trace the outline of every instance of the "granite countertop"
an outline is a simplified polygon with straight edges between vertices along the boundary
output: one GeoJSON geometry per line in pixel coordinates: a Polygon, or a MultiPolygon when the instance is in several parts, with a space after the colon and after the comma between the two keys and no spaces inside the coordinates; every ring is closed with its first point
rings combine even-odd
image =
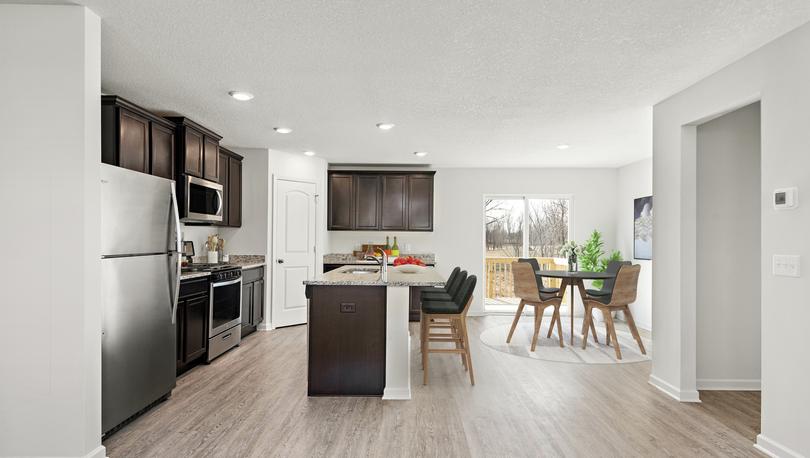
{"type": "MultiPolygon", "coordinates": [[[[380,281],[380,273],[358,274],[348,273],[347,271],[353,269],[357,269],[357,267],[347,265],[321,275],[314,280],[303,281],[305,285],[316,286],[386,286],[399,287],[422,286],[444,286],[446,280],[432,267],[427,267],[423,270],[417,273],[401,273],[390,267],[388,271],[388,282],[380,281]]],[[[369,267],[370,270],[374,270],[374,267],[369,267]]]]}
{"type": "MultiPolygon", "coordinates": [[[[237,266],[244,270],[264,266],[266,265],[264,255],[231,255],[228,264],[237,266]]],[[[210,272],[183,272],[180,277],[181,281],[197,278],[210,276],[210,272]]],[[[194,262],[202,263],[206,262],[204,257],[194,258],[194,262]]]]}
{"type": "MultiPolygon", "coordinates": [[[[377,262],[359,259],[351,253],[331,253],[323,255],[323,264],[336,264],[357,265],[374,264],[377,262]]],[[[401,253],[399,257],[411,256],[421,260],[427,264],[435,264],[435,254],[431,253],[401,253]]],[[[389,257],[389,264],[393,263],[394,257],[389,257]]]]}

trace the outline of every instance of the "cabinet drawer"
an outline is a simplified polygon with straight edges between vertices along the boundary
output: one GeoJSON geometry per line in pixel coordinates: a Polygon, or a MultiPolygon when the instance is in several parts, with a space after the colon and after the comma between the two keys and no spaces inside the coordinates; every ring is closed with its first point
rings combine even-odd
{"type": "Polygon", "coordinates": [[[208,294],[209,290],[209,281],[208,277],[203,277],[201,278],[197,278],[181,281],[180,286],[179,297],[183,298],[200,294],[208,294]]]}
{"type": "Polygon", "coordinates": [[[243,283],[250,283],[259,280],[263,279],[264,275],[264,267],[258,267],[256,268],[247,269],[242,272],[243,283]]]}

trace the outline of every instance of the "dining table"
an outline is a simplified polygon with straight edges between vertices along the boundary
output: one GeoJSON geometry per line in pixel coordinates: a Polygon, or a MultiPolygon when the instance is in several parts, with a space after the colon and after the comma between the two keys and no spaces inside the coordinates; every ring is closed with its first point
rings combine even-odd
{"type": "Polygon", "coordinates": [[[604,280],[611,279],[616,277],[616,273],[581,271],[547,270],[536,270],[535,273],[537,277],[561,279],[560,291],[564,293],[566,288],[570,287],[570,313],[571,317],[570,322],[571,334],[570,341],[572,346],[574,343],[574,306],[575,302],[574,293],[574,287],[578,289],[583,300],[587,295],[584,284],[584,280],[604,280]]]}

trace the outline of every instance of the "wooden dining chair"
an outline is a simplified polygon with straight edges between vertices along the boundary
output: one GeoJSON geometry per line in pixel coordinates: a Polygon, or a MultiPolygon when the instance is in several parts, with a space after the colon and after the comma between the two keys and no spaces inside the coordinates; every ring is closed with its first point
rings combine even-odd
{"type": "Polygon", "coordinates": [[[611,296],[586,296],[583,301],[586,309],[586,323],[583,330],[584,334],[582,348],[585,349],[587,345],[587,337],[589,326],[593,324],[592,309],[600,309],[605,320],[608,346],[612,342],[617,359],[622,360],[620,346],[616,334],[614,322],[611,311],[623,311],[629,328],[640,349],[642,354],[647,354],[628,305],[636,301],[638,280],[641,265],[622,265],[619,270],[616,277],[611,296]]]}
{"type": "Polygon", "coordinates": [[[475,385],[470,349],[466,318],[472,300],[476,282],[476,275],[469,275],[464,281],[452,301],[434,300],[425,300],[422,304],[422,316],[420,322],[420,344],[422,356],[423,384],[427,386],[428,378],[429,353],[452,353],[461,355],[462,366],[469,374],[471,385],[475,385]],[[431,342],[454,344],[455,348],[435,348],[430,346],[431,342]],[[447,329],[450,332],[435,333],[430,330],[447,329]]]}
{"type": "Polygon", "coordinates": [[[531,265],[525,262],[512,262],[515,296],[521,299],[506,341],[509,344],[523,311],[526,305],[535,307],[534,330],[531,346],[531,351],[535,351],[544,312],[547,307],[554,307],[551,326],[556,322],[560,348],[564,347],[560,315],[560,309],[562,298],[560,294],[546,295],[540,291],[537,284],[535,272],[531,265]]]}

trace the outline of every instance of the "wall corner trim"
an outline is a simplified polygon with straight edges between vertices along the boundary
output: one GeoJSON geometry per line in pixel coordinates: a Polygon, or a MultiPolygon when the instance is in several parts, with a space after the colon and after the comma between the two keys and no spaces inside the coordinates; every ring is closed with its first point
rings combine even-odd
{"type": "Polygon", "coordinates": [[[650,374],[649,383],[656,388],[679,402],[685,402],[700,403],[699,393],[695,390],[687,391],[682,391],[676,387],[654,375],[650,374]]]}
{"type": "Polygon", "coordinates": [[[102,445],[100,445],[87,454],[86,453],[85,458],[106,458],[106,448],[102,445]]]}
{"type": "Polygon", "coordinates": [[[754,448],[768,456],[776,458],[782,458],[786,457],[793,458],[803,458],[803,455],[791,449],[768,438],[762,434],[758,434],[756,443],[754,444],[754,448]]]}
{"type": "Polygon", "coordinates": [[[697,379],[697,390],[737,391],[761,391],[761,379],[697,379]]]}

